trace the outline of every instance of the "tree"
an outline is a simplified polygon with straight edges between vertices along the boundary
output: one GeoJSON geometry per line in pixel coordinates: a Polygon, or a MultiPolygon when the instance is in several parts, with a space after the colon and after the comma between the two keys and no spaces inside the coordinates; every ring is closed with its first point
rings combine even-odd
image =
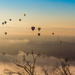
{"type": "MultiPolygon", "coordinates": [[[[22,73],[21,71],[15,72],[11,71],[7,69],[4,70],[5,75],[6,74],[13,75],[11,74],[25,75],[36,75],[35,72],[36,61],[37,59],[40,55],[40,54],[35,55],[33,51],[32,51],[31,55],[32,53],[33,63],[30,63],[30,62],[26,60],[25,55],[23,55],[23,63],[25,64],[22,64],[17,60],[14,61],[14,64],[21,69],[22,69],[22,73]]],[[[55,75],[71,75],[69,68],[68,62],[68,58],[64,58],[66,59],[62,59],[60,60],[59,58],[60,64],[56,62],[54,66],[53,64],[52,70],[54,74],[55,75]]],[[[45,75],[49,75],[48,72],[48,70],[46,68],[42,67],[42,71],[43,71],[45,75]]],[[[30,53],[26,53],[27,57],[29,54],[30,53]]]]}
{"type": "MultiPolygon", "coordinates": [[[[23,59],[24,65],[22,64],[20,64],[20,62],[16,60],[15,59],[14,64],[20,68],[22,68],[24,70],[21,74],[21,72],[13,72],[7,69],[4,70],[4,73],[7,74],[12,75],[12,74],[25,75],[25,71],[28,75],[34,75],[35,73],[35,67],[37,58],[41,55],[38,53],[35,57],[33,50],[32,52],[31,55],[32,53],[33,63],[30,63],[30,62],[26,60],[25,55],[23,55],[23,59]]],[[[28,57],[28,52],[27,55],[28,57]]]]}
{"type": "Polygon", "coordinates": [[[47,71],[44,67],[42,67],[42,71],[43,71],[45,75],[50,75],[48,73],[48,69],[47,71]]]}
{"type": "Polygon", "coordinates": [[[53,67],[53,71],[55,74],[56,75],[71,75],[69,68],[68,62],[68,58],[66,58],[59,61],[61,62],[60,66],[57,62],[53,67]]]}

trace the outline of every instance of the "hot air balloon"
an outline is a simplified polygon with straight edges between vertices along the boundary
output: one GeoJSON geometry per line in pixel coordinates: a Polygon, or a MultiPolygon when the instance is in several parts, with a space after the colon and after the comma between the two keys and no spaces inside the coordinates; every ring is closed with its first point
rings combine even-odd
{"type": "Polygon", "coordinates": [[[39,31],[42,29],[39,27],[38,30],[39,31]]]}
{"type": "Polygon", "coordinates": [[[54,33],[51,34],[54,35],[54,33]]]}
{"type": "Polygon", "coordinates": [[[59,41],[59,43],[62,43],[62,41],[59,41]]]}
{"type": "Polygon", "coordinates": [[[26,16],[26,14],[23,15],[26,16]]]}
{"type": "Polygon", "coordinates": [[[7,32],[5,32],[5,35],[7,35],[7,32]]]}
{"type": "Polygon", "coordinates": [[[4,21],[5,24],[8,22],[4,21]]]}
{"type": "Polygon", "coordinates": [[[40,33],[38,33],[38,36],[40,36],[40,33]]]}
{"type": "Polygon", "coordinates": [[[2,22],[2,25],[4,25],[4,22],[2,22]]]}
{"type": "Polygon", "coordinates": [[[36,30],[35,29],[34,25],[32,28],[31,26],[32,31],[36,30]]]}
{"type": "Polygon", "coordinates": [[[21,21],[21,19],[18,20],[21,21]]]}
{"type": "Polygon", "coordinates": [[[12,21],[12,19],[9,19],[9,21],[12,21]]]}

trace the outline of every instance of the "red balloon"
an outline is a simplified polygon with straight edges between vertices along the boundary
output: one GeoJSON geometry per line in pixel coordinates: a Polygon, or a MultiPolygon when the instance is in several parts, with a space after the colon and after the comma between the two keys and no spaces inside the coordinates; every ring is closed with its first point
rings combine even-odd
{"type": "Polygon", "coordinates": [[[54,35],[54,33],[51,34],[54,35]]]}

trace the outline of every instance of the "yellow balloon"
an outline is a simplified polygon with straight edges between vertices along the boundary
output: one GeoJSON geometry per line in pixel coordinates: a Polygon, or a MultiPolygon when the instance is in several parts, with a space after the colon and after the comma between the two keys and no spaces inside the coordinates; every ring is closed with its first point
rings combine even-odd
{"type": "Polygon", "coordinates": [[[26,14],[23,15],[26,16],[26,14]]]}

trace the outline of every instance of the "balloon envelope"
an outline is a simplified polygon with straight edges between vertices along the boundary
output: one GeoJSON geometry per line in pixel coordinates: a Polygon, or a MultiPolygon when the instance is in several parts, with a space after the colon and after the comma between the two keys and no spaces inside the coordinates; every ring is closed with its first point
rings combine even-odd
{"type": "Polygon", "coordinates": [[[21,21],[21,19],[18,20],[21,21]]]}
{"type": "Polygon", "coordinates": [[[62,41],[59,41],[59,43],[62,43],[62,41]]]}
{"type": "Polygon", "coordinates": [[[32,31],[36,30],[35,29],[35,27],[31,27],[32,31]]]}
{"type": "Polygon", "coordinates": [[[4,22],[2,22],[2,25],[4,25],[4,22]]]}
{"type": "Polygon", "coordinates": [[[9,19],[9,21],[12,21],[12,19],[9,19]]]}
{"type": "Polygon", "coordinates": [[[5,24],[8,22],[4,21],[5,24]]]}
{"type": "Polygon", "coordinates": [[[7,32],[5,32],[5,35],[7,35],[7,32]]]}
{"type": "Polygon", "coordinates": [[[39,31],[42,29],[39,27],[38,30],[39,31]]]}
{"type": "Polygon", "coordinates": [[[51,34],[54,35],[54,33],[51,34]]]}
{"type": "Polygon", "coordinates": [[[26,14],[23,15],[26,16],[26,14]]]}
{"type": "Polygon", "coordinates": [[[38,36],[40,36],[40,33],[38,33],[38,36]]]}

